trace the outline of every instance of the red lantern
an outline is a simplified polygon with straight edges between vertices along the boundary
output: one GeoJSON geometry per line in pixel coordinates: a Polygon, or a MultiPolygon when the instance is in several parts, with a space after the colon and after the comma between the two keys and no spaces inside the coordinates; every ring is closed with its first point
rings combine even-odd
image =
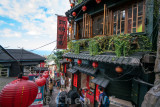
{"type": "Polygon", "coordinates": [[[69,5],[72,7],[75,5],[72,3],[69,5]]]}
{"type": "Polygon", "coordinates": [[[0,94],[0,107],[27,107],[31,105],[34,101],[37,95],[38,91],[38,87],[36,83],[32,81],[28,80],[24,80],[22,77],[22,79],[18,79],[13,81],[5,86],[2,90],[0,94]]]}
{"type": "Polygon", "coordinates": [[[101,1],[102,0],[96,0],[96,1],[98,5],[101,1]]]}
{"type": "Polygon", "coordinates": [[[67,60],[70,62],[72,62],[72,59],[67,60]]]}
{"type": "Polygon", "coordinates": [[[49,74],[47,73],[43,73],[42,77],[48,78],[49,74]]]}
{"type": "Polygon", "coordinates": [[[68,58],[66,58],[66,61],[68,61],[68,58]]]}
{"type": "Polygon", "coordinates": [[[71,14],[75,17],[76,16],[76,12],[74,12],[71,14]]]}
{"type": "Polygon", "coordinates": [[[95,69],[96,68],[98,67],[98,63],[97,62],[93,62],[92,65],[95,69]]]}
{"type": "Polygon", "coordinates": [[[41,87],[41,86],[45,85],[46,81],[47,80],[43,77],[41,77],[35,80],[35,81],[37,85],[41,87]]]}
{"type": "Polygon", "coordinates": [[[45,71],[43,72],[49,74],[49,71],[45,71]]]}
{"type": "Polygon", "coordinates": [[[64,76],[64,73],[61,73],[61,76],[64,76]]]}
{"type": "Polygon", "coordinates": [[[83,11],[86,11],[87,9],[86,5],[85,7],[84,5],[82,8],[83,11]]]}
{"type": "Polygon", "coordinates": [[[77,62],[79,66],[82,64],[82,60],[80,59],[79,58],[77,62]]]}
{"type": "Polygon", "coordinates": [[[123,71],[123,69],[119,66],[118,65],[115,69],[116,72],[118,73],[122,73],[123,71]]]}

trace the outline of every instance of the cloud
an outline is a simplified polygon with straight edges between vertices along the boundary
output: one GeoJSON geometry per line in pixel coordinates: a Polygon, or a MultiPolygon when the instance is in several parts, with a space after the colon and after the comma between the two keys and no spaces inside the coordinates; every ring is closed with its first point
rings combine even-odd
{"type": "MultiPolygon", "coordinates": [[[[35,48],[42,45],[42,44],[46,44],[52,41],[55,41],[57,36],[57,18],[54,14],[65,15],[65,12],[70,8],[68,0],[62,0],[64,1],[58,0],[12,0],[0,0],[0,16],[7,17],[8,17],[11,19],[15,20],[20,23],[21,23],[19,27],[18,25],[18,29],[14,30],[7,28],[3,30],[2,31],[0,27],[0,37],[22,37],[18,39],[23,39],[23,40],[20,40],[18,45],[23,45],[24,48],[31,49],[35,48]],[[22,44],[28,42],[26,41],[24,43],[24,40],[27,40],[30,41],[30,44],[22,44]],[[33,39],[33,43],[32,41],[33,39]]],[[[54,46],[50,46],[41,49],[47,50],[45,49],[52,50],[54,46]]],[[[16,23],[11,23],[8,25],[15,27],[16,25],[16,23]]],[[[13,40],[8,40],[8,39],[6,40],[11,41],[13,40]]],[[[2,44],[1,40],[0,41],[2,44]]],[[[0,23],[1,25],[1,21],[0,23]]]]}
{"type": "Polygon", "coordinates": [[[8,29],[4,29],[0,31],[0,37],[8,37],[6,38],[11,37],[21,37],[21,33],[12,31],[13,30],[8,29]]]}

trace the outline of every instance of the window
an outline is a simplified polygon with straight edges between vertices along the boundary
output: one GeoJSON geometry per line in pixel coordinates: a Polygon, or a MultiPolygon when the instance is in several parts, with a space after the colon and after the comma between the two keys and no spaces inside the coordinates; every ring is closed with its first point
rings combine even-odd
{"type": "Polygon", "coordinates": [[[125,19],[126,15],[125,14],[125,10],[120,10],[122,11],[117,10],[119,11],[115,11],[114,14],[114,19],[113,30],[113,34],[115,34],[124,33],[125,29],[125,19]]]}
{"type": "Polygon", "coordinates": [[[135,3],[131,5],[130,5],[125,8],[121,10],[114,11],[113,14],[113,34],[128,33],[144,32],[144,23],[145,11],[144,13],[145,9],[144,3],[142,0],[141,2],[135,3]]]}
{"type": "Polygon", "coordinates": [[[83,27],[82,34],[82,38],[90,38],[92,34],[91,33],[92,29],[91,28],[92,24],[92,20],[91,16],[86,13],[83,15],[83,27]]]}
{"type": "Polygon", "coordinates": [[[93,18],[93,36],[100,35],[104,34],[103,33],[103,13],[102,15],[98,15],[94,17],[93,18]]]}
{"type": "Polygon", "coordinates": [[[8,68],[1,68],[0,71],[0,77],[3,76],[4,77],[8,77],[9,73],[8,74],[9,70],[8,68]]]}
{"type": "Polygon", "coordinates": [[[143,2],[138,2],[140,3],[136,3],[129,7],[128,10],[128,29],[127,33],[128,33],[143,32],[144,30],[143,31],[144,23],[143,25],[144,21],[144,7],[143,2]]]}

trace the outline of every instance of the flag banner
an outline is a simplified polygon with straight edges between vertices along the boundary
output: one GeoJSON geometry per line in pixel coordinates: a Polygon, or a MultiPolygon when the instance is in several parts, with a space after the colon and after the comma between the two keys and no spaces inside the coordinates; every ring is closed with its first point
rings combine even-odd
{"type": "Polygon", "coordinates": [[[67,49],[67,17],[61,16],[57,16],[57,49],[67,49]]]}

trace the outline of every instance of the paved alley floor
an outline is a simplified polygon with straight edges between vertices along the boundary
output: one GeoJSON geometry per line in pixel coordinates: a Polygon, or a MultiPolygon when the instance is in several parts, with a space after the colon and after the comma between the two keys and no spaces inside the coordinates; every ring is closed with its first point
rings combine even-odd
{"type": "Polygon", "coordinates": [[[50,103],[49,104],[42,106],[45,107],[57,107],[56,100],[56,98],[60,90],[55,87],[54,86],[54,91],[52,92],[52,96],[46,96],[44,100],[48,102],[46,103],[50,103]]]}

